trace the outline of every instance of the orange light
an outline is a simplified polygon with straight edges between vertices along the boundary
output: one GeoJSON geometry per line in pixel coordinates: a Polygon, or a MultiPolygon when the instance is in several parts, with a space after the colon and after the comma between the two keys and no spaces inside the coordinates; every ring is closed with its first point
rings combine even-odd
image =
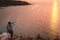
{"type": "Polygon", "coordinates": [[[52,31],[51,32],[52,35],[56,35],[57,34],[57,30],[58,18],[58,4],[57,0],[53,0],[53,6],[52,10],[51,19],[50,26],[52,31]]]}

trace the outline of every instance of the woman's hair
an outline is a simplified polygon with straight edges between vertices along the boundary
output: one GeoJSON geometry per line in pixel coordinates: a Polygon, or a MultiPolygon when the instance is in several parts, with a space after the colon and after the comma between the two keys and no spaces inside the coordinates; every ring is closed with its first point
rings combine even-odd
{"type": "Polygon", "coordinates": [[[8,23],[9,24],[11,24],[10,20],[8,23]]]}

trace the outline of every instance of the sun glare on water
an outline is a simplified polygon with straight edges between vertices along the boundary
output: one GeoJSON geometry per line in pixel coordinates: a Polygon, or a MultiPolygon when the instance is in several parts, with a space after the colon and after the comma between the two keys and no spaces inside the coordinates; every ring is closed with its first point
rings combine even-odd
{"type": "Polygon", "coordinates": [[[54,37],[57,33],[57,29],[58,25],[57,27],[58,21],[58,1],[57,0],[53,0],[53,6],[51,16],[50,26],[52,31],[51,30],[51,35],[54,35],[54,37]]]}

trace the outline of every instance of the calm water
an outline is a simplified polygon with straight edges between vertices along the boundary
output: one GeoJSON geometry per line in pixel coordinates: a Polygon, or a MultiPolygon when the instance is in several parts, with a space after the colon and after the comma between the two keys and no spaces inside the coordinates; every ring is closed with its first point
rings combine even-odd
{"type": "MultiPolygon", "coordinates": [[[[18,34],[18,35],[22,34],[20,35],[27,35],[36,36],[34,35],[39,33],[43,36],[44,34],[44,37],[49,35],[51,30],[49,29],[51,28],[50,25],[50,20],[52,9],[52,3],[39,3],[41,4],[36,5],[38,4],[34,5],[22,6],[10,6],[8,7],[0,8],[0,25],[2,29],[2,30],[6,30],[7,22],[10,21],[14,21],[15,22],[15,26],[13,27],[14,31],[14,33],[18,34]]],[[[58,21],[58,26],[57,31],[58,29],[58,34],[60,34],[59,29],[60,31],[60,21],[58,21]]],[[[60,15],[58,15],[59,17],[60,19],[60,15]]],[[[59,6],[58,8],[60,9],[59,6]]],[[[60,20],[59,18],[58,20],[60,20]]],[[[59,11],[59,13],[60,13],[60,12],[59,11]]]]}

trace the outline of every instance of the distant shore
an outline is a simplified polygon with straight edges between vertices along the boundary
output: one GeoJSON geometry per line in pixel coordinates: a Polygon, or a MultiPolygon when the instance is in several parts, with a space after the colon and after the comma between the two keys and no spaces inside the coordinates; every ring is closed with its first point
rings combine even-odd
{"type": "Polygon", "coordinates": [[[25,5],[31,5],[31,4],[25,1],[8,1],[4,2],[5,1],[1,2],[0,1],[0,6],[14,6],[25,5]]]}

